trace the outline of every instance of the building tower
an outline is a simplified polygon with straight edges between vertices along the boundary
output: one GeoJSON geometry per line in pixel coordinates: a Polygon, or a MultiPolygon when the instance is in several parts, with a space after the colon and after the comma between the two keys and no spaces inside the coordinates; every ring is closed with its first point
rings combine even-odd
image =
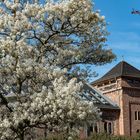
{"type": "MultiPolygon", "coordinates": [[[[140,70],[137,69],[131,65],[124,61],[122,61],[114,67],[102,77],[99,79],[93,82],[92,83],[93,87],[97,88],[99,90],[106,96],[111,100],[116,103],[120,108],[120,112],[116,114],[116,111],[115,111],[107,115],[112,117],[111,120],[113,120],[115,125],[114,126],[113,128],[114,134],[125,135],[133,135],[139,132],[140,132],[140,70]],[[112,115],[113,113],[114,115],[114,116],[112,115]],[[115,117],[114,119],[112,118],[115,117]]],[[[107,113],[106,109],[103,114],[107,113]]],[[[103,117],[104,119],[104,114],[103,117]]]]}

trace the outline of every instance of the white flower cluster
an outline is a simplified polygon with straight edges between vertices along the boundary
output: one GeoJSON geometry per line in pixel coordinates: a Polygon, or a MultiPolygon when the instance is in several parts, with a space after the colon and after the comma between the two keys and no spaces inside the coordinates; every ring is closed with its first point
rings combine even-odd
{"type": "Polygon", "coordinates": [[[92,5],[90,0],[71,0],[51,1],[47,1],[43,4],[40,4],[39,0],[33,1],[35,2],[15,0],[2,0],[0,7],[0,85],[2,85],[3,91],[12,95],[15,101],[5,106],[7,109],[0,118],[0,140],[11,139],[9,140],[23,138],[24,134],[29,128],[47,126],[48,129],[59,130],[68,127],[72,124],[79,124],[85,121],[93,120],[98,118],[98,111],[94,106],[92,102],[82,100],[78,94],[82,92],[81,83],[77,83],[75,79],[65,78],[72,74],[72,70],[76,71],[75,73],[79,73],[79,69],[77,70],[74,66],[78,64],[99,64],[101,59],[101,64],[110,61],[112,58],[112,53],[109,51],[102,50],[103,42],[104,44],[106,34],[104,17],[100,16],[97,12],[92,11],[92,5]],[[12,111],[8,112],[9,107],[12,111]],[[101,55],[97,55],[100,53],[101,51],[101,55]]]}
{"type": "Polygon", "coordinates": [[[1,139],[11,139],[11,133],[14,139],[16,137],[15,130],[17,133],[22,130],[19,128],[24,129],[27,127],[36,127],[42,124],[47,125],[48,129],[52,129],[55,131],[61,131],[65,128],[70,126],[71,123],[75,125],[79,125],[83,123],[83,122],[96,120],[99,116],[98,111],[92,102],[87,101],[83,100],[78,96],[79,92],[82,92],[81,89],[82,84],[76,82],[76,79],[72,79],[68,82],[65,77],[61,76],[60,78],[56,79],[52,82],[53,87],[52,89],[44,86],[41,93],[35,93],[28,98],[30,98],[27,102],[20,104],[22,103],[17,102],[13,104],[14,108],[13,111],[8,118],[5,118],[1,119],[0,124],[0,129],[1,139]]]}

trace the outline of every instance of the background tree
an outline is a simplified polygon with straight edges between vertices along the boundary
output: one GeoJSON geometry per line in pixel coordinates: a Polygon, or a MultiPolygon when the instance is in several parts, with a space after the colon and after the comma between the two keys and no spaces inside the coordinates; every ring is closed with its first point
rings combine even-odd
{"type": "Polygon", "coordinates": [[[82,93],[82,84],[77,82],[74,77],[80,76],[81,79],[87,77],[90,69],[86,69],[85,66],[93,65],[99,65],[111,62],[114,57],[115,57],[110,50],[104,48],[107,34],[106,29],[106,23],[103,16],[100,16],[98,12],[94,11],[92,3],[88,0],[73,0],[49,1],[33,1],[5,0],[1,2],[0,11],[0,71],[1,99],[4,106],[1,110],[7,110],[1,117],[0,122],[0,139],[24,139],[24,134],[30,129],[34,127],[39,128],[47,128],[47,130],[61,131],[68,128],[73,124],[77,125],[87,121],[96,120],[99,115],[98,111],[91,102],[85,101],[78,95],[82,93]],[[4,95],[13,96],[16,98],[16,102],[10,104],[4,97],[4,95]]]}

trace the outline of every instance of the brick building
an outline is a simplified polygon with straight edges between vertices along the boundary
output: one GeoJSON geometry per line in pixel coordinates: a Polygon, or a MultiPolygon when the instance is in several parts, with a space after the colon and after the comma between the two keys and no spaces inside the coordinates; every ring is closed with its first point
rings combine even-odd
{"type": "MultiPolygon", "coordinates": [[[[114,67],[102,77],[99,79],[89,84],[85,82],[84,85],[84,93],[82,94],[82,98],[88,100],[92,100],[98,108],[100,108],[102,115],[101,119],[98,123],[94,122],[93,123],[89,125],[84,124],[86,125],[81,129],[81,137],[88,135],[90,135],[90,133],[97,132],[106,132],[110,134],[119,135],[134,135],[139,132],[140,132],[140,70],[137,69],[131,65],[126,62],[122,61],[114,67]]],[[[34,139],[40,137],[40,138],[45,136],[44,135],[45,130],[37,130],[36,137],[34,134],[34,139]]],[[[10,100],[11,100],[11,97],[6,97],[10,100]]]]}
{"type": "Polygon", "coordinates": [[[137,69],[131,65],[124,61],[122,61],[114,67],[102,77],[99,79],[91,83],[91,85],[95,88],[93,89],[98,89],[103,95],[103,96],[108,98],[115,104],[117,104],[116,108],[106,107],[108,108],[101,108],[102,112],[102,121],[98,123],[94,126],[98,132],[106,132],[111,133],[117,135],[135,135],[135,134],[140,132],[140,70],[137,69]]]}
{"type": "MultiPolygon", "coordinates": [[[[106,132],[110,134],[117,135],[134,135],[139,132],[140,132],[140,70],[137,69],[131,65],[126,62],[122,61],[114,67],[102,77],[99,79],[89,84],[85,82],[84,85],[84,92],[82,95],[82,99],[93,101],[96,107],[100,108],[100,109],[102,113],[101,120],[98,122],[94,122],[89,125],[85,124],[81,129],[80,134],[79,133],[81,139],[89,135],[94,132],[100,133],[101,132],[106,132]]],[[[40,136],[44,137],[44,131],[45,130],[41,131],[40,136]]]]}

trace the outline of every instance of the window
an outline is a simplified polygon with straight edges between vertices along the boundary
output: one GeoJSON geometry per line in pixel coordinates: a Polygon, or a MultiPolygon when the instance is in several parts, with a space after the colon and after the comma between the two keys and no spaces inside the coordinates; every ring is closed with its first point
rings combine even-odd
{"type": "Polygon", "coordinates": [[[112,126],[111,122],[109,123],[108,124],[108,133],[111,134],[112,134],[112,126]]]}
{"type": "Polygon", "coordinates": [[[114,80],[109,81],[112,83],[116,83],[116,81],[114,80]]]}
{"type": "Polygon", "coordinates": [[[94,126],[90,125],[87,130],[87,136],[90,136],[93,132],[93,127],[94,126]]]}
{"type": "Polygon", "coordinates": [[[112,123],[110,122],[104,122],[104,132],[109,133],[107,134],[112,134],[113,130],[112,132],[113,127],[112,129],[112,123]]]}
{"type": "Polygon", "coordinates": [[[140,111],[135,111],[135,120],[140,120],[140,111]]]}
{"type": "Polygon", "coordinates": [[[128,84],[129,83],[133,83],[133,80],[129,79],[127,79],[128,84]]]}
{"type": "Polygon", "coordinates": [[[137,120],[137,111],[135,111],[135,120],[137,120]]]}
{"type": "Polygon", "coordinates": [[[102,85],[103,84],[98,84],[97,87],[101,87],[102,85]]]}
{"type": "Polygon", "coordinates": [[[140,82],[140,81],[136,80],[134,80],[135,85],[136,84],[139,84],[140,82]]]}
{"type": "Polygon", "coordinates": [[[98,133],[98,127],[96,122],[94,125],[93,131],[96,133],[98,133]]]}
{"type": "Polygon", "coordinates": [[[140,111],[138,111],[138,120],[140,120],[140,111]]]}
{"type": "Polygon", "coordinates": [[[109,83],[109,81],[108,81],[104,83],[104,85],[108,85],[109,83]]]}
{"type": "Polygon", "coordinates": [[[140,131],[138,128],[136,132],[137,133],[139,133],[140,131]]]}
{"type": "Polygon", "coordinates": [[[91,124],[87,126],[87,136],[89,136],[93,133],[98,133],[99,132],[99,128],[98,123],[93,123],[95,124],[91,124]]]}
{"type": "Polygon", "coordinates": [[[107,122],[104,122],[104,131],[107,132],[107,122]]]}

